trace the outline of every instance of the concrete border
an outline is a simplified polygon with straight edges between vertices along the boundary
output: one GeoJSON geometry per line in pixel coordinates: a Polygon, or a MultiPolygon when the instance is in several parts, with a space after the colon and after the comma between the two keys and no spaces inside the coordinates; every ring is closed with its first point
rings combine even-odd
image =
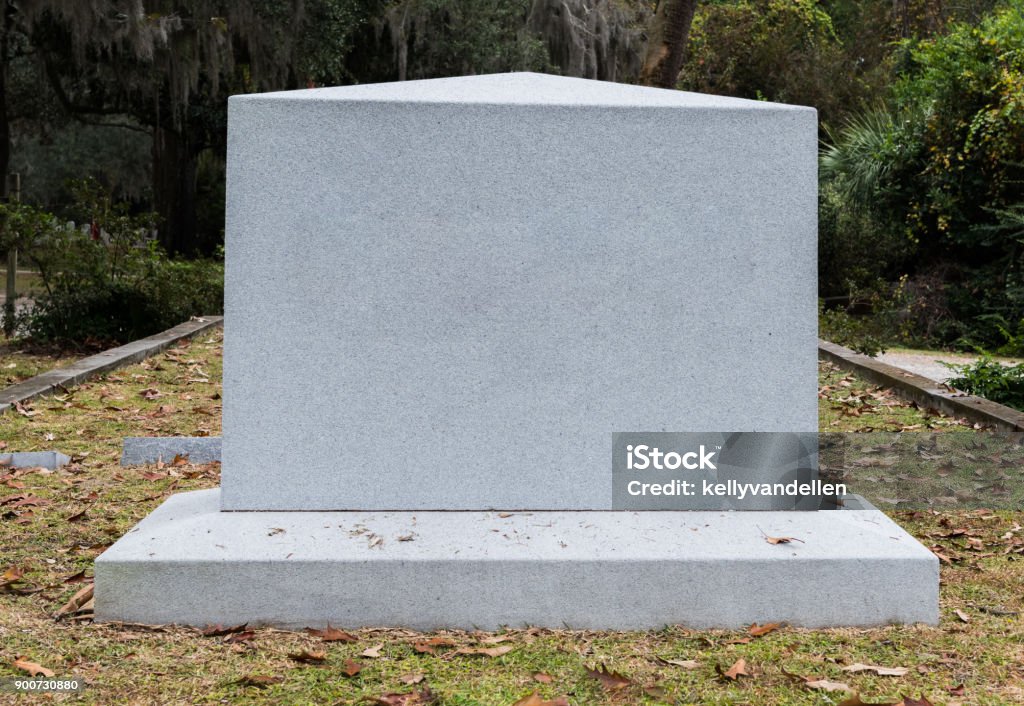
{"type": "Polygon", "coordinates": [[[856,373],[869,381],[892,389],[902,397],[925,407],[930,407],[955,417],[963,417],[1001,431],[1024,431],[1024,413],[980,397],[960,392],[943,384],[897,367],[886,364],[833,343],[819,339],[819,358],[834,363],[839,367],[856,373]]]}
{"type": "Polygon", "coordinates": [[[98,374],[142,361],[167,349],[182,340],[193,337],[223,324],[223,316],[197,317],[157,334],[79,360],[68,366],[51,370],[6,388],[0,391],[0,415],[18,403],[53,393],[61,389],[77,385],[98,374]]]}

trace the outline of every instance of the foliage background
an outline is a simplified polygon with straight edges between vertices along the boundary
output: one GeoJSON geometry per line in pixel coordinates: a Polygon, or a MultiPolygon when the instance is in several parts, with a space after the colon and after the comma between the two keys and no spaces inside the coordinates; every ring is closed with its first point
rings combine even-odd
{"type": "MultiPolygon", "coordinates": [[[[1024,353],[1024,276],[1021,265],[1024,230],[1024,3],[1017,0],[707,0],[698,4],[678,85],[682,89],[815,106],[821,119],[820,278],[823,334],[868,351],[895,344],[1024,353]]],[[[638,80],[655,3],[638,0],[175,0],[42,0],[28,4],[9,1],[0,41],[3,81],[0,144],[9,131],[9,170],[21,174],[21,200],[65,220],[82,215],[70,183],[90,177],[134,218],[153,213],[151,230],[160,248],[138,241],[154,263],[167,254],[210,261],[223,243],[224,158],[227,97],[232,93],[521,70],[630,82],[638,80]]]]}

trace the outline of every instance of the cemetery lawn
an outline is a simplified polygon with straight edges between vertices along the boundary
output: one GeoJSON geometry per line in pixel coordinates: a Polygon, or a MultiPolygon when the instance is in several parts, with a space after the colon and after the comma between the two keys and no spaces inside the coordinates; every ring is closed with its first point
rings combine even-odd
{"type": "Polygon", "coordinates": [[[81,357],[74,352],[56,347],[29,346],[24,341],[7,339],[0,334],[0,388],[9,386],[52,369],[67,365],[81,357]]]}
{"type": "MultiPolygon", "coordinates": [[[[398,630],[353,630],[322,635],[235,626],[207,632],[187,628],[93,625],[85,612],[56,621],[51,616],[88,583],[94,557],[173,492],[217,486],[218,464],[193,465],[182,459],[163,465],[122,469],[117,463],[124,435],[220,434],[221,333],[203,335],[139,365],[112,372],[56,398],[33,402],[23,412],[0,416],[0,441],[9,450],[60,450],[75,456],[74,464],[57,472],[0,471],[0,678],[24,676],[37,665],[61,677],[82,676],[89,686],[80,696],[60,695],[51,700],[104,704],[198,703],[483,704],[509,706],[537,691],[539,697],[527,704],[840,704],[858,691],[865,703],[953,704],[1007,704],[1024,702],[1024,513],[973,511],[894,513],[895,518],[942,557],[941,625],[809,631],[781,626],[739,631],[692,631],[674,627],[648,632],[512,630],[498,634],[455,632],[421,634],[398,630]]],[[[846,374],[822,366],[822,430],[905,428],[966,429],[960,423],[912,408],[846,374]]],[[[34,703],[36,698],[0,693],[0,703],[34,703]]],[[[823,596],[786,596],[779,600],[828,600],[823,596]]],[[[302,409],[281,409],[277,414],[303,414],[302,409]]]]}

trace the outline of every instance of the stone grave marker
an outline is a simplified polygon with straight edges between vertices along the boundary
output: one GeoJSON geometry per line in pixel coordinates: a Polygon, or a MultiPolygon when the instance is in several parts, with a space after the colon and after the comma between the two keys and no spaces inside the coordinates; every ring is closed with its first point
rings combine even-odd
{"type": "Polygon", "coordinates": [[[809,108],[535,74],[506,74],[234,96],[229,107],[222,488],[174,495],[96,562],[96,619],[159,623],[497,628],[503,625],[630,629],[680,623],[695,627],[736,627],[769,620],[814,627],[938,621],[938,563],[931,553],[877,510],[825,510],[817,492],[800,501],[706,495],[693,502],[637,504],[615,484],[646,477],[618,457],[660,439],[679,446],[679,478],[808,485],[817,478],[813,440],[817,427],[816,296],[817,120],[809,108]],[[803,541],[774,545],[765,539],[784,536],[803,541]]]}

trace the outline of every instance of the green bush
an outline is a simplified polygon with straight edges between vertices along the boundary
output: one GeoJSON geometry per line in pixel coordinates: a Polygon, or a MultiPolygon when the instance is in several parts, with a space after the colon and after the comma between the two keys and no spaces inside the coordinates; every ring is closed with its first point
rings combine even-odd
{"type": "Polygon", "coordinates": [[[822,268],[823,293],[876,276],[892,282],[903,275],[906,321],[916,323],[891,336],[912,337],[920,346],[1007,349],[1023,339],[1016,323],[1024,319],[1024,108],[1024,12],[1018,2],[990,14],[975,25],[953,23],[947,33],[925,40],[906,40],[899,46],[901,76],[894,87],[889,107],[863,115],[830,137],[834,143],[823,151],[822,268]],[[827,200],[832,189],[835,202],[827,200]]]}
{"type": "Polygon", "coordinates": [[[153,223],[152,214],[130,214],[125,204],[116,204],[93,182],[80,182],[75,188],[78,221],[90,224],[87,233],[39,212],[21,221],[36,226],[31,233],[25,229],[17,239],[26,259],[40,270],[41,292],[34,296],[34,305],[23,315],[18,327],[35,340],[70,343],[95,342],[123,342],[150,335],[188,320],[191,316],[220,313],[223,309],[223,263],[219,260],[176,261],[169,259],[150,235],[153,223]]]}
{"type": "Polygon", "coordinates": [[[957,389],[1024,411],[1024,364],[1009,366],[1004,365],[987,356],[983,357],[970,365],[946,364],[958,374],[947,382],[957,389]]]}

